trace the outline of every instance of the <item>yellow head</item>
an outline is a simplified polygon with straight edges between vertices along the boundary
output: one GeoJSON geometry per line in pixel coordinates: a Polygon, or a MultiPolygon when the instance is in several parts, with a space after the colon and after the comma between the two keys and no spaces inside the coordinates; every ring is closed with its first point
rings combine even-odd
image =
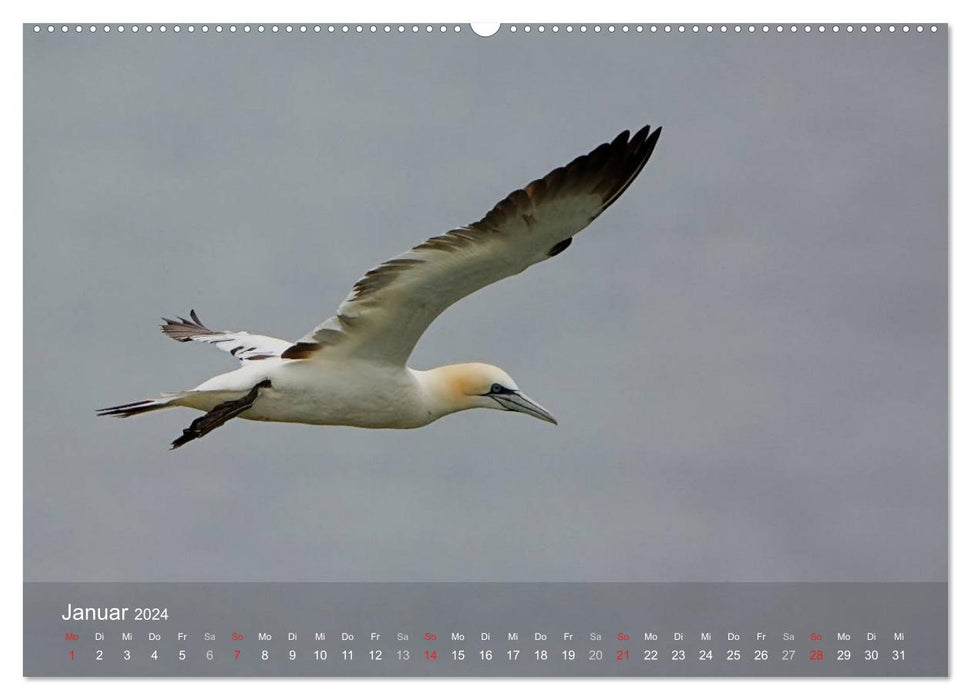
{"type": "Polygon", "coordinates": [[[520,412],[557,425],[556,419],[544,408],[521,392],[513,379],[503,369],[483,363],[466,363],[441,367],[422,373],[422,383],[439,409],[441,415],[473,408],[484,408],[520,412]]]}

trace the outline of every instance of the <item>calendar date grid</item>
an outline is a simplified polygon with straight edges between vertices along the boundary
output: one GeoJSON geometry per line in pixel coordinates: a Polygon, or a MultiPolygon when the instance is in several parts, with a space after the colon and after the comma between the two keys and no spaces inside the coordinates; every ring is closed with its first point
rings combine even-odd
{"type": "Polygon", "coordinates": [[[25,583],[25,675],[175,675],[303,675],[307,676],[410,675],[498,675],[683,676],[944,675],[947,669],[947,584],[930,583],[874,584],[513,584],[494,583],[336,584],[297,583],[141,584],[25,583]]]}
{"type": "Polygon", "coordinates": [[[107,653],[113,653],[125,662],[159,662],[167,655],[182,663],[194,659],[208,664],[227,660],[234,664],[293,663],[307,659],[319,664],[339,664],[359,660],[373,664],[460,664],[474,659],[481,663],[558,662],[573,664],[692,664],[767,662],[845,663],[860,659],[869,664],[906,662],[908,653],[905,632],[852,634],[847,632],[798,634],[791,632],[722,633],[648,632],[532,633],[396,632],[257,632],[203,633],[194,639],[187,632],[115,632],[94,631],[86,641],[75,632],[65,632],[66,653],[71,661],[81,661],[85,653],[96,662],[104,661],[107,653]]]}

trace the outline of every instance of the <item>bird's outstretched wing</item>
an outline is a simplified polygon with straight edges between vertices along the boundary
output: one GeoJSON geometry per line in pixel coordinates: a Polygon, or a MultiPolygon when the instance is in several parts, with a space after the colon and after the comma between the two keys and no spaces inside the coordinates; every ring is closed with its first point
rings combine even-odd
{"type": "Polygon", "coordinates": [[[534,264],[559,254],[570,244],[572,236],[582,230],[616,200],[633,181],[649,159],[662,130],[646,126],[630,138],[628,130],[606,143],[507,196],[478,222],[429,239],[409,251],[367,272],[354,286],[336,314],[283,352],[282,358],[357,357],[404,365],[427,326],[450,305],[483,287],[519,273],[534,264]]]}
{"type": "Polygon", "coordinates": [[[179,342],[195,341],[211,344],[220,349],[231,354],[241,362],[256,361],[279,357],[293,343],[273,337],[254,334],[243,331],[214,331],[203,325],[195,311],[191,310],[189,319],[180,317],[176,320],[164,318],[160,329],[167,336],[179,342]]]}

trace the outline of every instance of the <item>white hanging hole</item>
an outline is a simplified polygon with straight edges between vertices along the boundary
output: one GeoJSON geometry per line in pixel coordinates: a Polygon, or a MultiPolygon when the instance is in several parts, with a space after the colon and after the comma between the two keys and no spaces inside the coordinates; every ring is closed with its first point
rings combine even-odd
{"type": "Polygon", "coordinates": [[[492,36],[498,32],[500,28],[500,23],[471,23],[471,30],[477,35],[481,37],[488,37],[492,36]]]}

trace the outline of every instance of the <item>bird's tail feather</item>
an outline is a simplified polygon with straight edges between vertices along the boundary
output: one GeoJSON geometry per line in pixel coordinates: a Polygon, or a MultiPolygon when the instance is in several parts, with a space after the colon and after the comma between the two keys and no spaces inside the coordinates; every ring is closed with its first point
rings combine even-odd
{"type": "Polygon", "coordinates": [[[170,407],[176,405],[176,400],[182,397],[185,393],[175,393],[171,394],[164,394],[156,398],[139,401],[98,409],[97,416],[112,416],[125,418],[170,407]]]}

